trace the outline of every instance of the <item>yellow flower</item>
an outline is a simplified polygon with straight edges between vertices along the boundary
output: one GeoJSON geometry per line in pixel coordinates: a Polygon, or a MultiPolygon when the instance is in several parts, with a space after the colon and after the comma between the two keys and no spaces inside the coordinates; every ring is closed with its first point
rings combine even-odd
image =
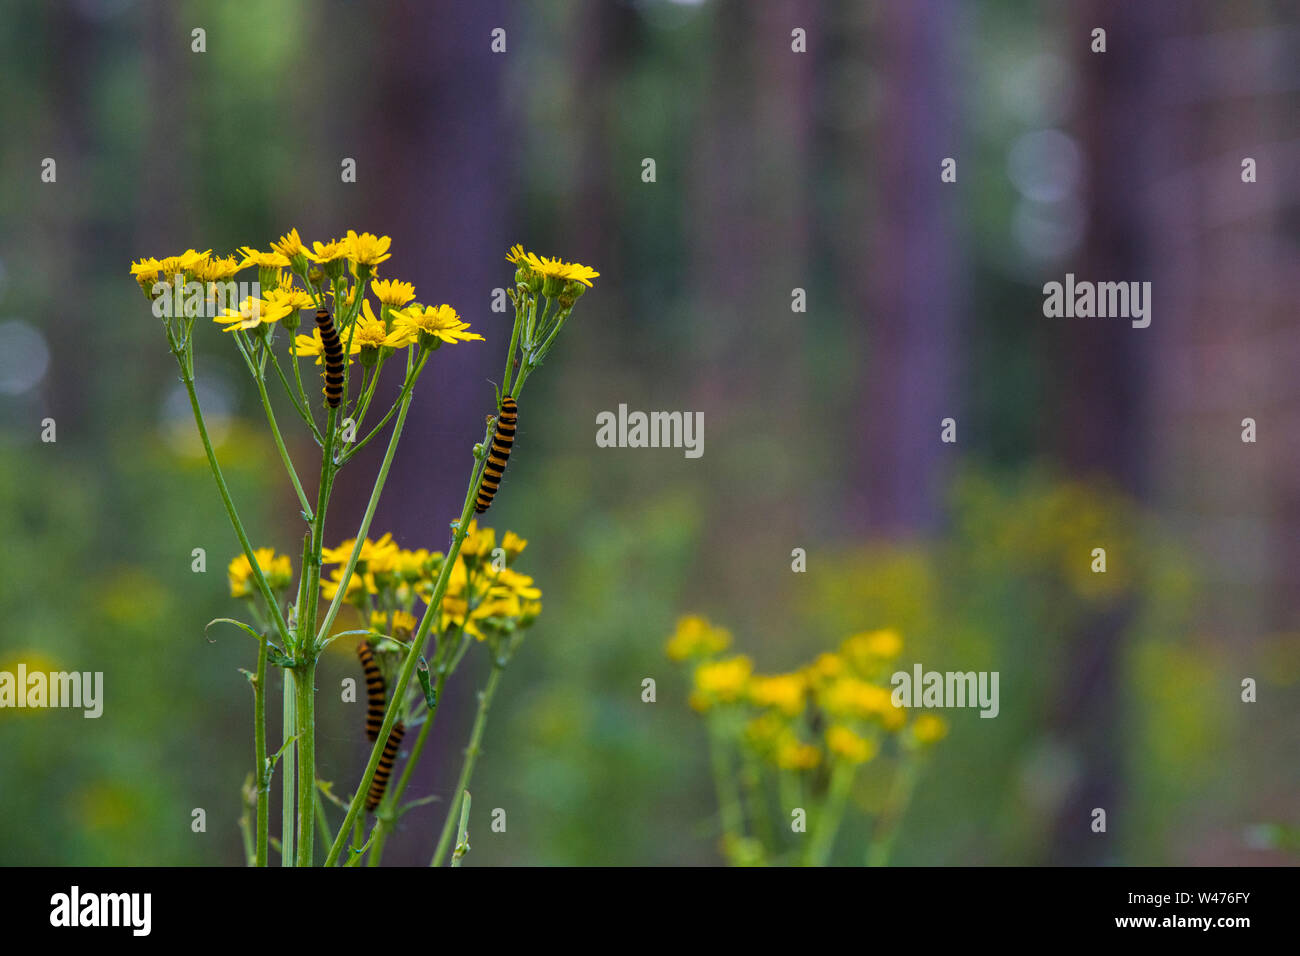
{"type": "MultiPolygon", "coordinates": [[[[294,354],[298,356],[316,356],[315,364],[322,365],[324,347],[319,328],[313,327],[310,335],[300,334],[295,337],[294,354]]],[[[358,354],[362,348],[354,338],[348,351],[349,356],[358,354]]],[[[340,337],[346,340],[346,335],[340,337]]]]}
{"type": "Polygon", "coordinates": [[[240,271],[240,264],[234,255],[224,257],[208,257],[195,264],[193,271],[197,280],[213,282],[229,280],[240,271]]]}
{"type": "Polygon", "coordinates": [[[887,729],[897,730],[906,722],[906,715],[903,709],[894,706],[888,689],[867,682],[853,677],[841,677],[822,690],[821,705],[834,716],[879,720],[887,729]]]}
{"type": "MultiPolygon", "coordinates": [[[[276,555],[273,548],[265,547],[254,550],[254,555],[259,568],[273,591],[287,588],[292,581],[293,572],[290,558],[286,555],[276,555]]],[[[250,596],[255,590],[252,567],[246,555],[240,554],[229,562],[228,569],[228,579],[232,598],[250,596]]]]}
{"type": "Polygon", "coordinates": [[[248,246],[243,246],[240,251],[244,254],[244,258],[240,265],[241,269],[251,266],[255,266],[259,268],[287,268],[290,264],[287,256],[275,250],[264,252],[248,246]]]}
{"type": "Polygon", "coordinates": [[[813,663],[806,668],[810,681],[817,685],[833,679],[842,674],[845,668],[843,659],[831,652],[822,652],[813,663]]]}
{"type": "Polygon", "coordinates": [[[672,660],[681,661],[691,658],[708,656],[725,650],[731,644],[731,635],[726,629],[713,627],[706,618],[698,616],[686,616],[679,619],[675,633],[668,641],[666,647],[667,656],[672,660]]]}
{"type": "Polygon", "coordinates": [[[461,548],[461,554],[466,558],[482,559],[489,555],[495,546],[495,530],[491,528],[479,528],[476,519],[472,519],[466,531],[466,535],[461,548]]]}
{"type": "Polygon", "coordinates": [[[697,668],[694,675],[696,691],[711,702],[731,703],[737,701],[744,692],[752,671],[752,661],[746,656],[740,655],[735,657],[714,662],[703,662],[697,668]]]}
{"type": "Polygon", "coordinates": [[[272,305],[286,308],[286,315],[292,312],[314,307],[316,303],[314,298],[305,290],[283,285],[278,288],[270,290],[264,294],[264,299],[272,305]]]}
{"type": "Polygon", "coordinates": [[[936,715],[926,713],[919,715],[913,722],[910,729],[913,740],[919,745],[926,746],[937,742],[945,737],[948,731],[948,724],[943,718],[936,715]]]}
{"type": "Polygon", "coordinates": [[[433,341],[455,343],[459,341],[484,340],[481,335],[467,331],[469,323],[461,321],[459,316],[451,306],[445,304],[434,308],[416,303],[406,309],[392,311],[393,330],[386,340],[385,345],[400,348],[417,342],[433,344],[433,341]]]}
{"type": "Polygon", "coordinates": [[[378,237],[370,233],[363,233],[359,235],[354,230],[349,230],[344,243],[347,257],[355,263],[360,265],[375,266],[391,258],[391,254],[387,251],[391,243],[391,237],[378,237]]]}
{"type": "Polygon", "coordinates": [[[401,307],[414,300],[415,296],[414,288],[412,283],[395,280],[373,280],[371,287],[373,292],[382,304],[388,305],[396,308],[401,307]]]}
{"type": "Polygon", "coordinates": [[[290,260],[297,255],[306,255],[307,251],[301,240],[297,229],[293,228],[277,242],[271,244],[273,250],[290,260]]]}
{"type": "Polygon", "coordinates": [[[508,529],[504,534],[501,543],[501,547],[505,552],[508,561],[513,561],[526,547],[529,542],[508,529]]]}
{"type": "Polygon", "coordinates": [[[427,568],[431,555],[427,549],[419,549],[412,551],[404,550],[399,551],[394,564],[394,572],[408,582],[415,582],[426,576],[427,568]]]}
{"type": "MultiPolygon", "coordinates": [[[[391,612],[392,618],[392,636],[407,639],[418,627],[418,620],[413,614],[400,610],[391,612]]],[[[371,616],[371,629],[380,634],[388,635],[389,619],[389,612],[375,610],[371,616]]]]}
{"type": "Polygon", "coordinates": [[[772,707],[789,716],[796,716],[804,710],[807,679],[800,673],[791,673],[772,676],[755,676],[750,683],[749,692],[751,701],[758,706],[772,707]]]}
{"type": "Polygon", "coordinates": [[[902,639],[895,630],[879,630],[852,635],[843,641],[840,652],[857,669],[865,675],[870,676],[875,674],[885,662],[898,656],[902,649],[902,639]]]}
{"type": "Polygon", "coordinates": [[[826,733],[826,743],[828,751],[837,756],[856,764],[865,763],[875,756],[878,748],[874,741],[863,738],[844,725],[832,725],[826,733]]]}
{"type": "MultiPolygon", "coordinates": [[[[345,600],[358,602],[365,591],[376,594],[377,590],[372,581],[366,580],[367,576],[359,573],[354,573],[349,580],[345,600]]],[[[320,594],[326,600],[332,601],[337,594],[344,570],[343,566],[331,569],[330,579],[322,579],[320,583],[320,594]]]]}
{"type": "Polygon", "coordinates": [[[151,257],[147,257],[131,264],[130,273],[143,283],[145,277],[155,280],[161,268],[161,263],[158,259],[151,257]]]}
{"type": "Polygon", "coordinates": [[[377,349],[385,345],[388,334],[388,330],[383,321],[374,316],[369,300],[362,300],[362,314],[357,320],[352,336],[353,345],[360,348],[370,348],[377,349]]]}
{"type": "Polygon", "coordinates": [[[312,251],[303,250],[304,254],[310,259],[318,264],[324,265],[342,258],[347,254],[347,246],[344,240],[331,240],[327,242],[314,241],[312,251]]]}
{"type": "Polygon", "coordinates": [[[513,246],[506,258],[509,262],[526,267],[544,279],[548,278],[577,281],[588,287],[592,286],[591,279],[599,277],[599,273],[589,267],[576,263],[567,263],[557,258],[542,257],[526,251],[518,244],[513,246]]]}
{"type": "Polygon", "coordinates": [[[193,271],[198,265],[210,255],[211,250],[199,252],[189,248],[187,251],[177,256],[168,257],[158,262],[158,270],[165,280],[170,280],[174,275],[193,271]]]}
{"type": "Polygon", "coordinates": [[[238,311],[227,308],[212,321],[227,326],[223,331],[232,332],[238,329],[252,329],[264,324],[270,324],[278,321],[293,311],[292,307],[284,301],[269,301],[265,299],[258,299],[250,296],[244,300],[238,311]]]}
{"type": "MultiPolygon", "coordinates": [[[[358,560],[358,564],[367,564],[378,559],[395,558],[399,548],[393,541],[391,533],[386,533],[376,542],[368,538],[364,540],[358,560]]],[[[322,548],[321,563],[325,565],[334,564],[346,564],[356,543],[356,538],[344,540],[337,548],[322,548]]]]}
{"type": "Polygon", "coordinates": [[[811,770],[819,765],[821,758],[821,751],[817,746],[801,742],[792,735],[778,743],[775,754],[775,761],[780,768],[791,770],[811,770]]]}

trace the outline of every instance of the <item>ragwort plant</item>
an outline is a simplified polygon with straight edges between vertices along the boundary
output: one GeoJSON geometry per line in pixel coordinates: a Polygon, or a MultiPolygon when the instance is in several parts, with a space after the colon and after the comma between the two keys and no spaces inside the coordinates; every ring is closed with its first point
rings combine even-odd
{"type": "Polygon", "coordinates": [[[471,457],[466,494],[445,552],[399,549],[388,533],[372,540],[371,525],[422,371],[443,348],[482,340],[451,306],[416,303],[412,284],[378,275],[390,255],[390,238],[349,231],[345,239],[305,244],[295,228],[265,251],[247,247],[228,257],[191,249],[176,257],[141,259],[130,267],[161,323],[186,388],[205,455],[242,551],[228,565],[231,596],[245,601],[252,622],[221,618],[258,640],[256,670],[246,673],[254,694],[254,772],[245,786],[244,843],[250,865],[267,866],[271,849],[278,849],[283,865],[312,866],[317,833],[327,848],[324,865],[376,864],[400,814],[432,798],[401,802],[433,727],[445,686],[466,654],[481,644],[491,661],[456,786],[430,864],[443,864],[458,833],[452,863],[457,866],[467,849],[468,787],[497,684],[526,630],[541,614],[540,590],[513,566],[528,543],[515,534],[478,526],[470,512],[496,491],[514,435],[513,402],[548,355],[579,299],[599,273],[582,265],[539,256],[514,245],[506,258],[514,267],[514,321],[493,416],[471,457]],[[305,524],[296,584],[290,555],[253,546],[231,495],[205,423],[195,381],[196,324],[208,317],[227,334],[245,365],[305,524]],[[315,672],[320,653],[339,638],[361,638],[372,651],[366,668],[371,710],[366,725],[375,745],[350,797],[339,796],[315,777],[315,672]],[[358,529],[336,547],[326,547],[327,515],[336,476],[389,425],[388,443],[358,529]],[[314,499],[305,491],[268,397],[278,384],[320,452],[319,480],[314,499]],[[274,754],[267,739],[268,668],[282,669],[284,738],[274,754]],[[401,389],[383,415],[372,412],[381,372],[390,365],[405,366],[401,389]],[[269,793],[278,766],[284,794],[279,840],[270,837],[269,793]],[[301,359],[310,357],[324,372],[323,400],[311,398],[301,359]],[[419,727],[395,785],[388,787],[401,740],[419,727]],[[345,605],[361,613],[364,629],[335,630],[345,605]],[[256,268],[257,286],[240,301],[235,275],[256,268]],[[294,337],[303,308],[315,310],[316,328],[294,337]],[[336,830],[329,822],[326,801],[345,812],[336,830]]]}
{"type": "Polygon", "coordinates": [[[893,706],[888,681],[890,664],[902,651],[902,639],[891,629],[848,636],[836,651],[822,653],[808,665],[785,674],[756,674],[748,655],[719,656],[731,646],[732,634],[699,616],[682,617],[666,646],[667,656],[690,667],[692,708],[702,715],[707,725],[724,858],[734,865],[798,864],[820,866],[830,862],[856,780],[875,771],[884,748],[894,751],[882,805],[866,824],[870,835],[860,857],[866,865],[886,865],[929,749],[948,733],[945,720],[927,712],[909,720],[905,709],[893,706]]]}

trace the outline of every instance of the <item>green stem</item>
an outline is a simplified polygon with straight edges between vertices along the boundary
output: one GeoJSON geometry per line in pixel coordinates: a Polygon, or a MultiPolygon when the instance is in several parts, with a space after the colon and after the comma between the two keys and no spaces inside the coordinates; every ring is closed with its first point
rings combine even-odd
{"type": "Polygon", "coordinates": [[[468,822],[471,804],[471,793],[466,789],[463,793],[462,806],[457,840],[451,863],[451,867],[459,867],[463,858],[468,852],[470,848],[468,840],[468,822]]]}
{"type": "Polygon", "coordinates": [[[743,823],[740,798],[736,783],[724,751],[725,737],[716,719],[709,720],[709,739],[711,760],[722,828],[724,851],[729,861],[733,857],[735,843],[743,837],[743,823]]]}
{"type": "Polygon", "coordinates": [[[282,667],[283,687],[282,720],[283,724],[282,781],[281,866],[294,866],[293,848],[295,792],[295,751],[289,744],[295,730],[295,692],[293,670],[282,667]]]}
{"type": "Polygon", "coordinates": [[[878,819],[865,855],[865,865],[874,867],[887,865],[900,829],[903,817],[912,797],[919,774],[919,759],[913,758],[902,763],[896,776],[890,793],[878,819]]]}
{"type": "Polygon", "coordinates": [[[817,821],[806,859],[807,866],[824,866],[829,858],[855,772],[857,767],[848,760],[838,760],[832,771],[828,796],[822,808],[821,819],[817,821]]]}
{"type": "MultiPolygon", "coordinates": [[[[312,520],[313,511],[300,482],[284,443],[270,404],[264,380],[259,377],[256,381],[259,394],[272,434],[276,446],[303,510],[309,521],[312,520]]],[[[268,344],[267,351],[271,350],[268,344]]]]}
{"type": "Polygon", "coordinates": [[[494,658],[488,682],[479,696],[479,705],[452,803],[449,807],[440,838],[430,863],[431,866],[439,866],[450,844],[454,831],[458,806],[470,779],[480,750],[482,736],[485,728],[489,708],[503,672],[503,668],[498,659],[494,658]]]}
{"type": "Polygon", "coordinates": [[[182,376],[190,401],[194,417],[207,458],[229,518],[249,563],[254,581],[268,607],[278,634],[286,647],[291,644],[288,628],[283,615],[255,556],[254,552],[235,507],[217,459],[207,431],[196,391],[192,365],[192,350],[187,344],[185,360],[179,354],[182,376]]]}
{"type": "Polygon", "coordinates": [[[295,711],[297,734],[296,748],[299,754],[297,832],[297,865],[310,867],[313,863],[315,803],[314,697],[315,656],[313,652],[308,660],[299,660],[295,673],[296,703],[295,711]]]}
{"type": "Polygon", "coordinates": [[[435,686],[435,708],[431,710],[410,750],[402,771],[396,783],[377,812],[377,821],[368,863],[369,867],[379,865],[386,839],[401,814],[400,800],[419,761],[426,742],[430,734],[441,702],[447,673],[440,669],[435,686]]]}
{"type": "Polygon", "coordinates": [[[327,818],[326,818],[323,800],[318,798],[315,803],[315,814],[317,826],[317,831],[323,843],[328,843],[330,836],[327,818]]]}
{"type": "MultiPolygon", "coordinates": [[[[296,397],[273,351],[268,345],[267,349],[270,354],[270,359],[285,392],[298,415],[309,428],[318,443],[324,440],[310,412],[310,405],[302,385],[296,357],[294,357],[295,376],[297,380],[297,393],[296,397]]],[[[291,335],[290,348],[292,353],[293,344],[291,335]]]]}
{"type": "Polygon", "coordinates": [[[518,306],[514,309],[515,315],[511,337],[501,384],[501,392],[503,396],[509,393],[511,375],[513,374],[514,359],[523,317],[523,311],[518,306]]]}
{"type": "Polygon", "coordinates": [[[269,809],[270,770],[267,763],[266,714],[267,640],[264,633],[258,647],[259,651],[254,687],[255,733],[256,833],[255,866],[266,867],[268,863],[269,809]]]}

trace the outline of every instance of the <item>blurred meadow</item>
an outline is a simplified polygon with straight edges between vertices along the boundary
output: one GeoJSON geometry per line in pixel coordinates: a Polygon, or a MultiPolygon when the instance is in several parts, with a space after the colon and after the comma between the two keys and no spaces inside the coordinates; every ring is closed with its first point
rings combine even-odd
{"type": "MultiPolygon", "coordinates": [[[[1000,715],[946,711],[951,730],[926,766],[893,854],[896,864],[1295,864],[1300,812],[1300,364],[1295,7],[1275,2],[838,0],[402,3],[9,0],[0,16],[0,527],[0,669],[103,671],[104,714],[0,709],[0,864],[240,864],[240,788],[252,765],[249,640],[204,624],[233,612],[224,566],[237,553],[164,339],[127,268],[138,257],[259,245],[295,226],[310,241],[365,229],[394,239],[386,274],[414,282],[422,302],[449,302],[489,341],[442,356],[421,383],[375,524],[407,548],[444,549],[511,326],[491,297],[511,280],[511,244],[589,264],[602,274],[521,410],[519,440],[489,524],[522,534],[546,609],[505,674],[474,782],[471,865],[720,864],[719,830],[704,727],[664,646],[680,615],[705,613],[766,673],[796,666],[858,631],[895,628],[905,641],[900,667],[1001,673],[1000,715]],[[1153,283],[1151,327],[1114,319],[1044,318],[1042,285],[1065,277],[1153,283]],[[704,453],[596,447],[596,415],[628,408],[704,412],[704,453]],[[1107,808],[1108,834],[1089,831],[1091,808],[1107,808]],[[1107,574],[1089,571],[1094,547],[1107,548],[1107,574]],[[508,832],[490,832],[494,807],[508,810],[508,832]],[[939,181],[943,158],[957,158],[957,182],[939,181]],[[1258,702],[1242,703],[1242,679],[1258,681],[1258,702]],[[1107,29],[1107,52],[1088,49],[1096,26],[1107,29]],[[1257,160],[1257,182],[1242,182],[1242,158],[1257,160]],[[190,832],[196,807],[207,810],[207,833],[190,832]],[[791,571],[792,549],[807,549],[807,571],[791,571]],[[40,181],[44,158],[57,160],[57,182],[40,181]],[[206,549],[207,573],[191,571],[193,549],[206,549]],[[1257,421],[1258,441],[1242,442],[1243,418],[1257,421]]],[[[298,510],[234,351],[215,329],[199,328],[198,380],[223,466],[254,542],[297,555],[298,510]]],[[[361,674],[341,641],[319,669],[318,775],[346,793],[370,752],[338,681],[361,674]]],[[[471,655],[413,786],[449,797],[485,662],[471,655]]],[[[375,443],[339,479],[330,543],[354,534],[382,449],[375,443]]],[[[387,861],[425,863],[442,814],[435,803],[404,816],[387,861]]],[[[882,799],[867,777],[851,798],[868,811],[882,799]]],[[[861,862],[850,828],[835,862],[861,862]]],[[[294,454],[315,452],[299,429],[294,454]]]]}

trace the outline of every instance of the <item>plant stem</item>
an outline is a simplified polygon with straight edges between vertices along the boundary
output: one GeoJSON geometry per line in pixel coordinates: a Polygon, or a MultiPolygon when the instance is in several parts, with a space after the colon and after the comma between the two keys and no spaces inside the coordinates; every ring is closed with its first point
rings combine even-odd
{"type": "Polygon", "coordinates": [[[183,379],[203,446],[227,513],[249,563],[254,580],[269,609],[278,634],[286,647],[291,645],[288,628],[275,597],[264,576],[235,507],[211,443],[205,424],[196,391],[192,365],[192,347],[187,345],[185,360],[178,353],[183,379]]]}
{"type": "Polygon", "coordinates": [[[453,835],[457,808],[469,782],[478,756],[489,708],[504,669],[498,659],[494,657],[491,671],[485,689],[480,692],[478,709],[453,800],[449,807],[440,838],[429,866],[440,866],[453,835]]]}
{"type": "Polygon", "coordinates": [[[308,520],[312,520],[313,511],[300,482],[284,443],[274,415],[263,378],[255,379],[259,394],[272,434],[277,449],[302,507],[303,512],[308,516],[308,520]]]}
{"type": "Polygon", "coordinates": [[[402,771],[395,785],[379,808],[375,832],[367,866],[379,866],[387,835],[391,832],[400,814],[400,800],[419,761],[441,704],[446,674],[441,668],[435,686],[435,708],[431,710],[410,750],[402,771]]]}
{"type": "Polygon", "coordinates": [[[459,867],[463,858],[470,849],[468,838],[468,822],[471,804],[471,793],[466,789],[463,793],[462,806],[457,841],[451,863],[451,867],[459,867]]]}
{"type": "Polygon", "coordinates": [[[883,866],[887,864],[899,831],[903,816],[911,800],[919,773],[919,758],[904,760],[896,775],[890,794],[878,818],[865,854],[865,865],[870,866],[883,866]]]}
{"type": "Polygon", "coordinates": [[[817,823],[806,859],[807,866],[823,866],[829,858],[855,772],[856,766],[848,760],[838,760],[832,772],[828,795],[822,809],[822,817],[817,823]]]}
{"type": "Polygon", "coordinates": [[[298,782],[297,845],[297,866],[312,866],[314,843],[315,793],[314,712],[314,680],[316,661],[314,651],[306,661],[300,660],[295,670],[297,749],[299,754],[298,782]]]}
{"type": "Polygon", "coordinates": [[[288,743],[295,733],[295,692],[293,671],[285,666],[282,670],[283,684],[282,721],[283,725],[282,780],[281,860],[281,866],[294,866],[293,848],[295,792],[295,751],[288,743]]]}
{"type": "Polygon", "coordinates": [[[732,857],[734,844],[743,837],[743,823],[739,793],[724,752],[724,736],[716,718],[709,720],[710,753],[723,833],[724,852],[728,859],[732,857]]]}
{"type": "Polygon", "coordinates": [[[259,643],[259,652],[254,686],[255,736],[256,833],[255,866],[266,867],[268,863],[269,801],[270,771],[267,764],[266,720],[267,639],[264,633],[259,643]]]}

